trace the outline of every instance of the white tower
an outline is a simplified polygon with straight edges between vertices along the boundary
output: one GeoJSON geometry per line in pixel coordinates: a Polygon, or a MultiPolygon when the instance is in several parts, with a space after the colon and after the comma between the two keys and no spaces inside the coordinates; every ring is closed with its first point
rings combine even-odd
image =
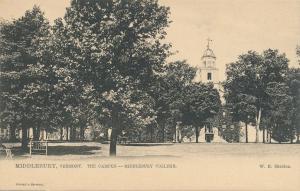
{"type": "MultiPolygon", "coordinates": [[[[222,87],[218,77],[218,69],[216,63],[216,57],[213,51],[210,47],[210,43],[212,40],[208,38],[207,41],[207,46],[201,58],[201,62],[200,63],[197,67],[197,71],[196,76],[194,81],[198,82],[207,83],[212,83],[214,84],[214,88],[218,90],[219,93],[221,98],[221,102],[224,103],[222,87]]],[[[213,141],[214,142],[226,142],[219,135],[218,128],[212,126],[212,122],[208,122],[202,130],[200,134],[199,140],[205,142],[203,141],[209,142],[213,141]]]]}
{"type": "Polygon", "coordinates": [[[210,43],[212,40],[208,38],[207,40],[208,42],[206,50],[204,52],[203,56],[201,57],[201,61],[200,65],[197,66],[197,72],[196,76],[195,81],[200,82],[206,83],[210,82],[214,83],[215,87],[215,88],[219,89],[218,70],[216,66],[216,56],[215,56],[213,51],[210,47],[210,43]]]}

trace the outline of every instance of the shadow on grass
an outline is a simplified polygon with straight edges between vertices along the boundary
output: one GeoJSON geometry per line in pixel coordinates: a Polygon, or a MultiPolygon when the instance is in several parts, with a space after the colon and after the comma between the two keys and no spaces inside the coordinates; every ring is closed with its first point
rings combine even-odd
{"type": "MultiPolygon", "coordinates": [[[[94,155],[95,153],[95,151],[97,151],[101,150],[101,148],[96,146],[49,146],[48,149],[48,156],[54,156],[73,155],[94,155]]],[[[27,150],[23,150],[19,147],[15,147],[11,148],[13,156],[13,158],[19,158],[17,159],[28,158],[29,156],[29,149],[27,150]]],[[[7,153],[0,153],[0,159],[1,159],[5,158],[6,154],[7,153]]],[[[43,151],[35,152],[34,155],[43,154],[45,154],[45,152],[43,151]]]]}
{"type": "Polygon", "coordinates": [[[142,147],[147,146],[171,146],[175,144],[173,143],[122,143],[117,145],[122,146],[144,146],[142,147]]]}
{"type": "Polygon", "coordinates": [[[91,155],[95,154],[96,149],[97,150],[101,150],[101,148],[96,146],[52,146],[48,147],[48,155],[91,155]]]}

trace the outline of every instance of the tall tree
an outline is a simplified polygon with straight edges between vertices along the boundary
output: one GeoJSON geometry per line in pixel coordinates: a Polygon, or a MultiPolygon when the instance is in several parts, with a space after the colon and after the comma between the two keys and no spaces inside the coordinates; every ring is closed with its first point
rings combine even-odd
{"type": "Polygon", "coordinates": [[[279,83],[273,82],[275,83],[269,83],[266,92],[268,94],[269,98],[269,107],[270,107],[267,113],[266,117],[269,118],[269,123],[272,134],[270,137],[279,142],[279,143],[294,139],[294,131],[292,123],[293,107],[293,100],[292,96],[289,95],[289,87],[284,83],[279,83]]]}
{"type": "MultiPolygon", "coordinates": [[[[300,130],[300,125],[299,127],[300,121],[300,69],[298,68],[290,68],[288,77],[287,84],[289,88],[289,92],[288,95],[292,97],[292,107],[290,108],[291,114],[292,112],[291,120],[291,124],[293,128],[290,129],[293,130],[294,130],[296,134],[297,138],[297,142],[299,142],[300,130]]],[[[291,143],[294,136],[294,134],[292,131],[291,134],[291,143]]]]}
{"type": "Polygon", "coordinates": [[[164,142],[166,137],[166,132],[171,132],[171,136],[172,140],[175,130],[176,122],[182,121],[182,109],[185,102],[185,90],[187,85],[191,84],[194,78],[196,73],[196,69],[190,66],[184,61],[178,61],[167,64],[164,68],[164,71],[162,75],[158,77],[155,83],[152,87],[152,96],[155,100],[155,109],[157,113],[157,124],[158,122],[161,137],[161,141],[164,142]]]}
{"type": "Polygon", "coordinates": [[[221,108],[221,102],[220,97],[218,91],[214,87],[212,83],[208,84],[196,83],[192,83],[186,87],[184,95],[185,101],[182,111],[183,115],[183,120],[182,121],[184,125],[190,125],[195,128],[196,140],[198,144],[199,131],[199,127],[202,127],[207,124],[208,120],[216,116],[221,108]]]}
{"type": "Polygon", "coordinates": [[[44,71],[44,65],[39,64],[35,52],[42,38],[48,35],[49,24],[45,18],[43,12],[35,5],[32,10],[26,11],[25,15],[20,18],[13,21],[13,22],[4,24],[1,28],[1,43],[0,47],[1,57],[1,106],[1,111],[5,111],[11,115],[14,115],[14,119],[19,123],[22,128],[22,148],[27,148],[27,131],[29,127],[34,127],[35,131],[48,115],[47,107],[43,107],[47,100],[45,95],[49,90],[46,84],[42,84],[46,79],[46,75],[44,71]]]}
{"type": "Polygon", "coordinates": [[[145,97],[154,78],[160,71],[165,60],[169,53],[168,51],[169,45],[160,42],[166,36],[165,29],[169,23],[168,18],[169,12],[169,8],[159,5],[157,0],[130,1],[122,0],[113,1],[109,0],[97,1],[73,0],[65,15],[62,23],[65,32],[61,43],[65,43],[62,52],[68,61],[66,68],[74,72],[70,77],[76,81],[81,86],[89,86],[93,95],[92,99],[100,114],[108,118],[112,127],[112,131],[110,149],[110,155],[116,155],[116,147],[117,137],[120,132],[121,127],[130,119],[134,117],[139,118],[144,115],[139,108],[142,106],[133,107],[133,105],[140,105],[145,97]],[[136,115],[130,115],[131,112],[125,115],[128,108],[139,111],[136,115]]]}
{"type": "Polygon", "coordinates": [[[264,51],[262,55],[260,55],[256,52],[250,51],[246,54],[239,56],[237,62],[227,65],[226,72],[227,78],[224,85],[226,102],[235,107],[242,102],[247,103],[247,110],[249,110],[246,115],[241,112],[234,110],[233,111],[238,117],[245,122],[246,119],[251,121],[255,121],[256,133],[256,142],[259,142],[259,134],[261,118],[268,109],[268,100],[269,98],[266,92],[269,83],[284,83],[286,79],[288,67],[288,60],[283,53],[281,54],[276,50],[267,49],[269,50],[264,51]],[[255,115],[251,115],[253,111],[253,107],[255,107],[255,115]],[[249,115],[250,119],[247,119],[249,115]]]}
{"type": "MultiPolygon", "coordinates": [[[[245,131],[246,143],[248,143],[248,124],[256,122],[253,120],[255,117],[256,110],[255,103],[255,97],[254,97],[250,95],[239,93],[234,97],[227,97],[231,95],[230,93],[226,93],[225,96],[226,101],[227,99],[227,104],[226,106],[231,113],[232,119],[232,121],[239,122],[241,122],[240,121],[245,123],[245,131]]],[[[228,86],[225,87],[228,88],[228,86]]]]}

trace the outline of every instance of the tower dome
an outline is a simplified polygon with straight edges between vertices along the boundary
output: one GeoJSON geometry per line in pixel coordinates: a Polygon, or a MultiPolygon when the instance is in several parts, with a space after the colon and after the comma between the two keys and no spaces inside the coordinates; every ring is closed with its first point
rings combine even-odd
{"type": "Polygon", "coordinates": [[[212,58],[216,59],[216,57],[212,49],[211,50],[209,44],[210,46],[210,41],[212,41],[212,40],[208,38],[207,40],[208,40],[207,48],[204,52],[204,55],[203,53],[202,59],[208,58],[212,58]]]}
{"type": "Polygon", "coordinates": [[[204,83],[212,82],[213,83],[217,85],[218,83],[219,85],[218,74],[218,69],[216,65],[216,57],[213,51],[210,47],[210,42],[212,41],[211,39],[207,39],[207,41],[208,41],[206,50],[204,52],[203,56],[201,57],[201,61],[197,68],[198,69],[196,74],[195,81],[199,82],[200,81],[204,83]]]}
{"type": "Polygon", "coordinates": [[[202,58],[203,59],[208,57],[216,59],[216,57],[212,49],[209,48],[209,45],[206,50],[205,50],[203,55],[202,58]]]}

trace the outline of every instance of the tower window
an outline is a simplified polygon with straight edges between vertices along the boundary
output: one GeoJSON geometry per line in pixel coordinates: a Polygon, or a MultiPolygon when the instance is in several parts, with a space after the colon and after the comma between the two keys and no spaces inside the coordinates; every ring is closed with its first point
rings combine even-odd
{"type": "Polygon", "coordinates": [[[207,80],[212,80],[212,73],[207,73],[207,80]]]}

